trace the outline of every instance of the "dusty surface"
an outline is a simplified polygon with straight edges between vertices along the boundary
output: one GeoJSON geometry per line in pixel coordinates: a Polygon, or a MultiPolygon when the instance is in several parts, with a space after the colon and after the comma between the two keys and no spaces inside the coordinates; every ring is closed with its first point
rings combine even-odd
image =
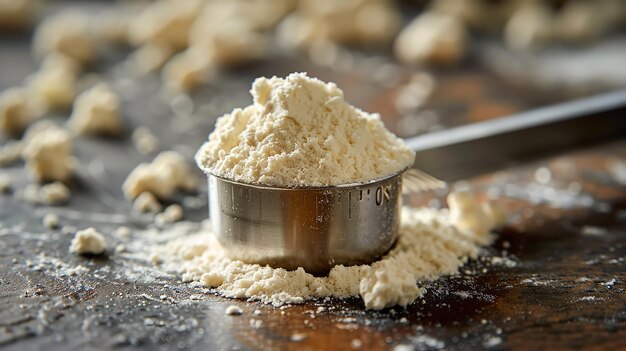
{"type": "MultiPolygon", "coordinates": [[[[201,288],[194,288],[114,250],[123,240],[112,233],[123,223],[134,232],[145,228],[151,217],[131,214],[131,204],[123,199],[121,184],[134,165],[155,157],[137,152],[128,136],[135,126],[146,125],[160,138],[161,150],[175,149],[190,159],[219,115],[250,102],[247,91],[253,77],[305,70],[322,79],[337,81],[346,91],[347,98],[361,108],[383,113],[392,129],[402,128],[392,106],[403,76],[392,87],[377,83],[356,65],[340,73],[318,68],[298,60],[279,60],[273,64],[263,63],[236,72],[224,72],[224,83],[202,89],[190,99],[181,96],[166,102],[159,99],[157,76],[134,81],[111,72],[105,76],[123,94],[123,117],[128,133],[118,139],[78,137],[75,141],[76,156],[82,161],[70,186],[73,195],[67,207],[32,206],[8,194],[0,196],[0,346],[7,350],[41,349],[56,350],[109,348],[176,349],[389,349],[401,344],[415,345],[415,349],[618,349],[626,347],[625,257],[626,215],[624,164],[626,145],[624,141],[506,171],[474,180],[471,185],[484,193],[503,197],[498,202],[514,216],[485,261],[473,262],[458,276],[439,281],[423,299],[405,309],[366,312],[360,300],[323,301],[282,309],[220,298],[201,288]],[[93,225],[110,240],[106,257],[80,257],[67,251],[75,230],[93,225]],[[59,213],[61,229],[45,229],[41,219],[50,212],[59,213]],[[227,316],[225,310],[235,304],[244,310],[241,316],[227,316]]],[[[442,113],[431,125],[449,126],[506,114],[548,99],[542,96],[524,102],[514,90],[504,90],[495,79],[462,72],[454,79],[443,77],[430,104],[442,113]],[[445,97],[457,102],[446,104],[445,97]]],[[[23,64],[1,74],[0,88],[16,84],[35,67],[20,41],[3,39],[0,55],[0,67],[16,62],[23,64]]],[[[206,217],[204,189],[197,195],[189,195],[185,202],[185,217],[197,222],[206,217]]],[[[20,163],[5,169],[17,189],[28,183],[20,163]]],[[[424,196],[412,198],[410,203],[436,206],[440,201],[424,196]]]]}

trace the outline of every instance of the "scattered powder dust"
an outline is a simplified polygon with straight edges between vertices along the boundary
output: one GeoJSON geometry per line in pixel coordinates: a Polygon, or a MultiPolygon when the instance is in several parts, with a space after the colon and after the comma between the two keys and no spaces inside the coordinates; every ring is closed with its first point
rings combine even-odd
{"type": "Polygon", "coordinates": [[[238,108],[218,119],[215,130],[196,155],[196,160],[200,168],[208,173],[242,182],[278,186],[327,186],[368,181],[398,172],[412,165],[415,155],[402,141],[385,128],[378,114],[369,114],[354,107],[344,100],[343,91],[333,83],[326,83],[302,73],[294,73],[284,78],[258,78],[253,84],[251,92],[255,103],[243,109],[238,108]]]}
{"type": "MultiPolygon", "coordinates": [[[[169,227],[160,233],[169,239],[155,247],[151,257],[160,264],[161,269],[181,274],[183,281],[191,282],[215,289],[216,293],[226,297],[252,300],[276,306],[301,303],[311,299],[329,297],[345,298],[360,295],[367,309],[381,309],[395,305],[406,306],[424,294],[429,282],[443,276],[455,274],[466,261],[477,256],[482,246],[490,244],[494,237],[480,226],[472,229],[466,225],[469,221],[461,216],[454,218],[449,214],[457,210],[458,202],[450,202],[451,209],[403,209],[401,227],[396,245],[381,259],[369,265],[349,266],[335,266],[326,277],[316,277],[306,272],[301,268],[292,271],[246,263],[228,258],[208,228],[190,235],[184,230],[176,235],[176,226],[169,227]],[[464,223],[463,229],[458,228],[456,223],[464,223]]],[[[474,199],[476,209],[467,213],[471,216],[484,207],[474,199]]],[[[486,211],[480,215],[488,216],[486,211]]]]}

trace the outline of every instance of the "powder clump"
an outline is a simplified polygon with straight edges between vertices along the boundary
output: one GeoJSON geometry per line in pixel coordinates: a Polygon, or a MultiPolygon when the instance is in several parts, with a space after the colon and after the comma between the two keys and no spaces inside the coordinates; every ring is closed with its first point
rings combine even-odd
{"type": "Polygon", "coordinates": [[[70,252],[81,255],[90,254],[98,255],[104,252],[106,248],[106,242],[104,236],[92,227],[82,230],[78,231],[75,236],[71,242],[70,247],[70,252]]]}
{"type": "Polygon", "coordinates": [[[220,118],[214,131],[196,155],[196,161],[201,169],[208,173],[242,182],[278,186],[325,186],[363,182],[393,174],[413,165],[415,154],[402,141],[385,128],[378,114],[369,114],[351,105],[344,100],[343,91],[333,83],[326,83],[302,73],[294,73],[284,78],[258,78],[253,84],[251,91],[254,100],[253,104],[243,109],[236,109],[220,118]]]}

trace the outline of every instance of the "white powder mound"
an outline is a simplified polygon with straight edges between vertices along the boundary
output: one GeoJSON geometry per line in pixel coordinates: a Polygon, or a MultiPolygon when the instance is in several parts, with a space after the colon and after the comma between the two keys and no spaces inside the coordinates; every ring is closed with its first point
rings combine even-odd
{"type": "Polygon", "coordinates": [[[71,242],[69,250],[73,253],[80,254],[101,254],[106,248],[106,242],[104,236],[92,227],[82,230],[78,231],[75,236],[71,242]]]}
{"type": "MultiPolygon", "coordinates": [[[[360,295],[367,309],[380,309],[396,305],[406,306],[423,295],[429,282],[443,276],[457,273],[459,268],[470,258],[477,257],[481,246],[490,244],[494,237],[487,231],[464,230],[458,228],[448,210],[420,209],[404,208],[402,215],[402,222],[397,243],[383,258],[369,265],[334,267],[326,277],[316,277],[305,272],[302,268],[292,271],[245,263],[228,258],[210,232],[206,231],[191,236],[185,235],[157,248],[153,255],[158,258],[165,270],[180,272],[184,281],[199,281],[203,286],[215,288],[216,292],[226,297],[254,300],[277,306],[331,296],[342,298],[360,295]]],[[[485,208],[475,201],[476,206],[469,213],[470,217],[485,208]]],[[[451,211],[459,211],[455,202],[450,202],[451,211]]],[[[465,218],[458,216],[461,223],[470,222],[465,218]]],[[[479,213],[484,219],[488,214],[484,211],[479,213]]],[[[495,223],[492,218],[488,218],[491,224],[495,223]]]]}
{"type": "Polygon", "coordinates": [[[326,83],[302,73],[294,73],[285,78],[260,78],[255,81],[251,91],[255,103],[243,109],[236,109],[217,120],[216,129],[195,156],[197,163],[205,172],[243,182],[279,186],[326,186],[362,182],[390,175],[410,166],[414,161],[415,154],[404,143],[385,128],[378,114],[369,114],[352,106],[344,100],[343,91],[333,83],[326,83]]]}

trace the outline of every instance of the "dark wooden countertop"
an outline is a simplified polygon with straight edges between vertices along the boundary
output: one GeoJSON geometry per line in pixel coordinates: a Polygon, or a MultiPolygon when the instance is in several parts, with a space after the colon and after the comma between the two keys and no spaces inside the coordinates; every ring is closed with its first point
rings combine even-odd
{"type": "MultiPolygon", "coordinates": [[[[624,169],[626,165],[626,140],[552,157],[529,165],[520,165],[455,185],[471,188],[484,196],[493,196],[512,217],[484,258],[469,263],[460,275],[436,281],[424,298],[405,308],[393,308],[378,312],[365,310],[359,299],[319,301],[279,309],[257,303],[224,299],[180,282],[175,276],[163,275],[155,278],[148,264],[141,264],[111,253],[107,257],[87,258],[70,255],[67,249],[73,233],[45,229],[41,223],[44,213],[60,212],[62,225],[78,228],[94,225],[115,243],[110,233],[121,224],[97,220],[92,213],[127,216],[131,207],[122,198],[120,184],[135,164],[152,158],[137,154],[128,138],[112,139],[78,137],[74,145],[80,164],[78,178],[71,184],[72,200],[66,208],[27,205],[13,194],[0,195],[0,348],[7,350],[45,349],[50,350],[96,349],[305,350],[393,349],[397,345],[411,345],[416,350],[464,350],[468,349],[519,350],[626,350],[626,193],[624,169]],[[82,265],[90,272],[73,276],[61,274],[59,267],[82,265]],[[243,308],[242,316],[226,316],[224,309],[233,303],[243,308]],[[104,166],[104,173],[92,171],[104,166]]],[[[222,74],[222,83],[209,86],[192,95],[192,115],[173,113],[170,104],[160,100],[155,77],[133,80],[106,72],[104,76],[131,97],[124,102],[124,118],[128,129],[147,124],[160,138],[162,149],[177,149],[189,158],[211,129],[216,117],[234,107],[249,104],[248,88],[254,77],[304,70],[325,80],[337,81],[351,101],[367,110],[381,112],[390,128],[395,130],[398,117],[392,103],[398,88],[373,84],[364,72],[357,69],[342,72],[313,66],[300,58],[283,58],[222,74]]],[[[475,67],[443,76],[431,103],[434,111],[442,111],[437,122],[443,128],[506,114],[551,102],[550,98],[525,95],[475,67]]],[[[22,39],[3,38],[0,42],[0,88],[8,87],[35,68],[22,39]]],[[[11,176],[18,190],[29,182],[20,163],[0,169],[11,176]]],[[[425,194],[412,197],[408,203],[417,206],[441,204],[435,194],[425,194]]],[[[206,217],[206,206],[186,207],[186,220],[199,221],[206,217]]],[[[132,218],[128,225],[135,230],[145,227],[144,218],[132,218]]],[[[194,197],[205,203],[204,189],[194,197]]],[[[50,117],[62,123],[64,115],[50,117]]]]}

